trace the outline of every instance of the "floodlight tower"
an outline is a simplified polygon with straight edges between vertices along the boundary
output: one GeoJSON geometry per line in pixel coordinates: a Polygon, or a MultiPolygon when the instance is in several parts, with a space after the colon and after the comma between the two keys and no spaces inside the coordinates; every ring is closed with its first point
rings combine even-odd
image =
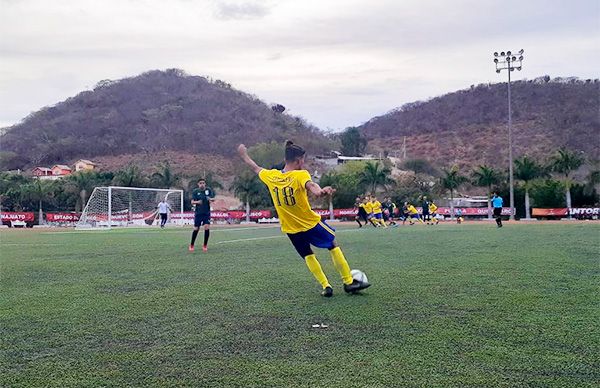
{"type": "Polygon", "coordinates": [[[509,176],[510,198],[510,220],[514,220],[515,215],[514,212],[514,189],[513,166],[513,153],[512,130],[511,94],[511,72],[515,70],[521,71],[524,51],[522,48],[517,55],[512,54],[511,51],[504,52],[494,52],[494,61],[496,68],[496,73],[500,73],[503,70],[507,70],[508,76],[508,120],[509,164],[509,176]]]}

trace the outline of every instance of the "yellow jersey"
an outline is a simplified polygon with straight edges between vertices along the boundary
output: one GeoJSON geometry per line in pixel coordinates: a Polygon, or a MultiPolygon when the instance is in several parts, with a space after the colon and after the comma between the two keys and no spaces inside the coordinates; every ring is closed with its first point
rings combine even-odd
{"type": "Polygon", "coordinates": [[[368,214],[373,213],[373,209],[372,204],[371,202],[367,202],[362,205],[367,213],[368,214]]]}
{"type": "Polygon", "coordinates": [[[282,232],[292,234],[306,231],[311,229],[317,225],[321,220],[321,216],[314,212],[310,205],[305,185],[312,179],[307,170],[296,170],[285,172],[276,169],[268,170],[264,169],[259,172],[259,178],[268,188],[274,205],[280,220],[282,232]]]}
{"type": "Polygon", "coordinates": [[[409,205],[407,208],[409,214],[418,214],[418,210],[412,205],[409,205]]]}
{"type": "Polygon", "coordinates": [[[430,213],[434,213],[436,212],[438,208],[434,203],[430,203],[429,206],[429,211],[430,213]]]}
{"type": "Polygon", "coordinates": [[[378,214],[382,213],[381,204],[378,200],[371,202],[372,209],[372,213],[374,214],[378,214]]]}

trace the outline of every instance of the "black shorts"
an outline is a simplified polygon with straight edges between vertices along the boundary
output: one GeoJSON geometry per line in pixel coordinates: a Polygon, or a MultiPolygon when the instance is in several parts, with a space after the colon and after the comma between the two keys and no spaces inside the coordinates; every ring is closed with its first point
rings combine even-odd
{"type": "Polygon", "coordinates": [[[203,225],[210,225],[211,221],[210,216],[210,214],[195,214],[194,221],[194,227],[199,227],[203,225]]]}
{"type": "Polygon", "coordinates": [[[168,214],[166,213],[160,213],[160,217],[162,221],[163,220],[166,221],[167,219],[168,214]]]}
{"type": "Polygon", "coordinates": [[[292,243],[299,255],[303,258],[314,253],[313,252],[311,246],[312,245],[317,247],[332,250],[335,246],[334,242],[335,240],[335,229],[330,227],[325,221],[321,221],[311,229],[307,231],[291,234],[287,234],[292,243]]]}
{"type": "Polygon", "coordinates": [[[359,208],[358,211],[358,217],[365,220],[367,219],[367,214],[364,208],[359,208]]]}
{"type": "Polygon", "coordinates": [[[500,217],[502,212],[502,208],[494,208],[493,211],[493,215],[496,217],[500,217]]]}

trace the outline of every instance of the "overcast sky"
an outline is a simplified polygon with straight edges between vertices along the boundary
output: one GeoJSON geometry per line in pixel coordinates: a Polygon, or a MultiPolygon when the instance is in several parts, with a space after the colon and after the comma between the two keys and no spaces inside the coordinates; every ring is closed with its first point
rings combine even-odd
{"type": "Polygon", "coordinates": [[[231,83],[236,88],[255,95],[268,103],[282,103],[292,114],[300,115],[322,129],[338,130],[367,121],[405,103],[429,98],[481,83],[506,81],[507,73],[496,74],[492,60],[493,51],[525,49],[524,71],[513,73],[515,79],[534,78],[541,75],[598,78],[600,71],[600,0],[506,0],[502,1],[353,0],[74,0],[0,0],[0,127],[17,123],[31,112],[56,103],[94,86],[99,80],[125,78],[153,69],[180,68],[193,75],[205,75],[231,83]]]}

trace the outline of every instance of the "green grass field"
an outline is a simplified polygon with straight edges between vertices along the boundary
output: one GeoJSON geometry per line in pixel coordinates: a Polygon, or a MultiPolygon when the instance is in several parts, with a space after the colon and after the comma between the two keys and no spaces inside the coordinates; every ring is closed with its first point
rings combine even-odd
{"type": "Polygon", "coordinates": [[[600,382],[600,336],[599,321],[600,225],[591,223],[556,224],[509,224],[501,229],[484,222],[478,224],[401,227],[387,230],[339,228],[338,239],[352,268],[365,270],[373,286],[361,295],[346,296],[326,250],[316,252],[336,291],[332,299],[321,298],[318,285],[278,228],[246,229],[213,229],[209,253],[187,253],[190,229],[117,230],[94,232],[62,232],[58,230],[2,230],[0,248],[0,387],[41,386],[191,386],[290,387],[497,386],[597,386],[600,382]],[[316,323],[327,324],[328,328],[311,328],[316,323]]]}

